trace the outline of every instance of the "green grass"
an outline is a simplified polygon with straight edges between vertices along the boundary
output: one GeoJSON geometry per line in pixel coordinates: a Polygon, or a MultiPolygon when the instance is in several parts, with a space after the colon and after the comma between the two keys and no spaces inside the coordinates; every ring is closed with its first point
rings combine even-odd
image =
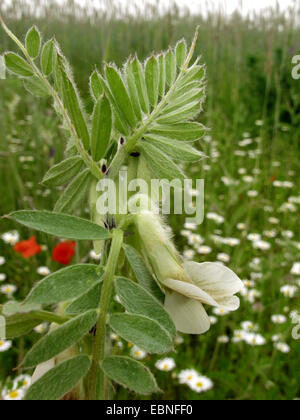
{"type": "MultiPolygon", "coordinates": [[[[202,116],[203,122],[212,129],[210,143],[201,140],[199,146],[208,156],[207,160],[187,169],[190,176],[205,179],[205,213],[214,212],[223,216],[225,221],[219,225],[208,219],[196,231],[213,250],[209,255],[195,257],[199,262],[216,260],[220,252],[230,255],[229,266],[235,270],[242,279],[250,279],[253,273],[260,273],[254,288],[262,294],[252,304],[242,297],[240,310],[230,315],[218,318],[218,323],[211,328],[210,332],[200,337],[184,337],[184,342],[177,347],[177,354],[172,354],[177,366],[173,372],[160,372],[154,367],[160,387],[164,390],[163,399],[277,399],[288,400],[300,397],[300,375],[299,370],[300,344],[291,337],[292,324],[290,318],[284,325],[276,325],[270,321],[273,314],[288,314],[293,310],[299,311],[299,290],[293,299],[285,298],[280,292],[280,287],[286,284],[296,284],[297,277],[289,274],[294,262],[300,261],[300,251],[295,244],[300,242],[299,205],[295,204],[297,212],[283,212],[279,209],[292,196],[299,196],[300,106],[300,82],[291,78],[291,57],[300,53],[300,29],[295,25],[296,14],[285,17],[275,12],[270,17],[258,16],[254,22],[236,15],[228,19],[221,15],[195,16],[180,16],[175,9],[164,17],[149,8],[137,16],[109,17],[100,14],[90,17],[82,11],[75,19],[73,5],[61,9],[49,2],[48,15],[33,16],[15,1],[11,11],[3,13],[9,25],[21,37],[33,22],[49,37],[54,33],[74,68],[75,76],[88,109],[91,105],[88,100],[88,78],[95,64],[100,67],[103,60],[116,62],[120,66],[126,57],[136,51],[142,59],[152,50],[159,51],[184,36],[190,41],[196,25],[201,24],[197,51],[203,55],[203,62],[207,63],[207,99],[202,116]],[[262,347],[252,347],[245,343],[218,344],[218,337],[228,335],[231,339],[234,331],[240,329],[240,323],[247,320],[254,322],[267,342],[262,347]],[[171,375],[187,368],[194,368],[214,381],[214,389],[204,394],[196,394],[171,375]],[[247,238],[248,233],[259,233],[272,247],[265,251],[255,249],[247,238]],[[291,347],[290,353],[283,354],[275,350],[271,339],[274,334],[282,334],[282,340],[291,347]],[[217,243],[211,235],[239,238],[242,243],[235,247],[217,243]],[[276,188],[273,184],[274,179],[294,182],[293,188],[276,188]],[[246,147],[238,146],[245,132],[254,141],[246,147]],[[240,169],[245,168],[245,174],[253,176],[251,184],[244,181],[240,169]],[[238,181],[238,185],[224,186],[224,177],[238,181]],[[268,239],[263,232],[276,229],[276,238],[268,239]],[[293,231],[294,237],[288,240],[281,234],[286,231],[293,231]],[[250,266],[254,258],[261,258],[258,269],[250,266]],[[237,230],[237,223],[247,223],[246,231],[237,230]],[[258,191],[257,197],[251,199],[247,194],[249,190],[258,191]],[[270,223],[270,217],[277,217],[278,225],[270,223]],[[236,151],[244,150],[247,156],[237,156],[236,151]],[[265,121],[262,127],[255,124],[257,120],[265,121]],[[17,9],[22,19],[15,17],[17,9]]],[[[51,209],[60,191],[48,191],[39,184],[43,175],[52,164],[61,160],[66,140],[64,132],[49,103],[34,99],[24,92],[20,82],[8,79],[0,82],[0,180],[1,190],[0,213],[5,214],[13,210],[33,207],[51,209]],[[23,156],[35,158],[32,162],[24,162],[23,156]]],[[[46,265],[53,271],[58,268],[51,260],[50,251],[56,242],[43,235],[38,235],[38,241],[49,248],[40,255],[26,262],[16,255],[12,248],[0,240],[0,256],[6,257],[6,264],[0,267],[0,272],[7,275],[7,282],[19,287],[14,298],[23,299],[30,288],[41,277],[35,272],[39,266],[46,265]]],[[[11,350],[0,354],[0,381],[15,375],[12,371],[32,341],[38,338],[34,332],[27,340],[15,340],[11,350]]],[[[170,217],[177,244],[182,251],[196,248],[181,235],[185,219],[170,217]]],[[[0,233],[17,228],[23,240],[34,234],[0,219],[0,233]]],[[[90,244],[85,244],[77,251],[77,260],[89,260],[90,244]]],[[[0,52],[14,48],[1,31],[0,38],[0,52]]],[[[118,398],[137,398],[120,388],[117,393],[118,398]]],[[[0,304],[6,301],[5,295],[0,293],[0,304]]],[[[150,367],[157,359],[147,357],[150,367]]]]}

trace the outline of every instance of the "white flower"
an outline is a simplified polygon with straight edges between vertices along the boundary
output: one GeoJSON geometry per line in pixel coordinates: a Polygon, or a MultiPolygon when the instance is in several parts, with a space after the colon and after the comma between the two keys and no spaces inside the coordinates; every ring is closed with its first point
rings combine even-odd
{"type": "Polygon", "coordinates": [[[275,335],[273,335],[271,339],[273,343],[279,342],[281,338],[281,336],[277,334],[275,335]]]}
{"type": "Polygon", "coordinates": [[[199,375],[197,371],[193,369],[184,369],[186,370],[182,370],[178,375],[178,379],[180,384],[185,384],[190,385],[199,375]]]}
{"type": "Polygon", "coordinates": [[[147,353],[143,350],[142,350],[136,346],[133,346],[130,353],[132,357],[138,360],[140,360],[144,359],[147,355],[147,353]]]}
{"type": "Polygon", "coordinates": [[[234,333],[234,337],[233,335],[232,342],[235,343],[239,343],[245,340],[245,338],[247,334],[244,330],[235,330],[234,333]]]}
{"type": "Polygon", "coordinates": [[[249,190],[247,193],[247,194],[250,198],[254,198],[258,196],[259,195],[258,191],[254,190],[249,190]]]}
{"type": "Polygon", "coordinates": [[[297,209],[295,205],[291,203],[288,202],[283,204],[282,205],[279,209],[279,211],[285,213],[285,212],[289,212],[289,211],[294,213],[297,212],[297,209]]]}
{"type": "Polygon", "coordinates": [[[209,212],[209,214],[208,212],[206,216],[207,218],[207,219],[215,221],[217,224],[221,224],[224,223],[225,219],[221,216],[215,213],[211,212],[209,212]]]}
{"type": "Polygon", "coordinates": [[[47,276],[51,273],[48,267],[41,266],[43,267],[39,267],[37,270],[37,273],[43,276],[47,276]]]}
{"type": "Polygon", "coordinates": [[[201,246],[197,248],[197,252],[202,255],[207,255],[212,252],[212,249],[208,246],[202,245],[204,246],[201,246]]]}
{"type": "Polygon", "coordinates": [[[195,251],[190,249],[189,250],[185,250],[183,254],[184,258],[188,260],[189,260],[193,259],[195,255],[195,251]]]}
{"type": "Polygon", "coordinates": [[[96,254],[97,253],[93,250],[89,252],[91,253],[89,254],[91,259],[98,261],[100,261],[101,257],[102,257],[102,253],[96,254]]]}
{"type": "Polygon", "coordinates": [[[287,230],[289,231],[282,231],[282,235],[284,238],[291,239],[294,237],[294,232],[287,230]]]}
{"type": "MultiPolygon", "coordinates": [[[[228,311],[238,310],[240,303],[239,299],[236,295],[244,287],[242,282],[235,273],[225,266],[215,263],[182,262],[160,218],[153,213],[146,210],[137,214],[135,220],[142,243],[158,280],[166,292],[165,307],[172,318],[178,331],[189,334],[202,334],[210,329],[209,318],[203,306],[205,304],[228,311]]],[[[141,202],[145,197],[141,196],[141,202]]]]}
{"type": "Polygon", "coordinates": [[[5,263],[6,262],[4,257],[2,256],[0,256],[0,266],[4,265],[5,263]]]}
{"type": "Polygon", "coordinates": [[[230,256],[228,254],[224,253],[220,253],[217,255],[217,259],[222,262],[227,263],[230,261],[230,256]]]}
{"type": "Polygon", "coordinates": [[[242,231],[246,229],[246,227],[247,227],[245,223],[240,223],[237,225],[237,229],[242,231]]]}
{"type": "Polygon", "coordinates": [[[17,288],[16,286],[9,284],[7,284],[0,287],[0,293],[4,294],[8,296],[10,296],[14,293],[16,292],[17,288]]]}
{"type": "Polygon", "coordinates": [[[240,239],[234,238],[225,238],[223,241],[224,244],[227,245],[232,246],[230,247],[238,246],[240,243],[240,239]]]}
{"type": "Polygon", "coordinates": [[[190,387],[192,390],[198,393],[206,392],[207,391],[213,388],[213,382],[208,378],[204,376],[198,376],[191,382],[190,387]]]}
{"type": "Polygon", "coordinates": [[[291,270],[291,274],[296,275],[300,275],[300,263],[298,262],[294,263],[294,264],[291,270]]]}
{"type": "Polygon", "coordinates": [[[218,320],[217,317],[213,316],[210,316],[209,319],[211,325],[213,325],[217,324],[218,320]]]}
{"type": "Polygon", "coordinates": [[[15,400],[13,401],[21,400],[23,399],[25,394],[24,390],[20,389],[16,389],[18,390],[13,390],[9,392],[8,393],[3,395],[3,400],[9,401],[10,400],[15,400]]]}
{"type": "Polygon", "coordinates": [[[277,234],[278,233],[274,230],[266,230],[265,232],[264,230],[264,235],[269,238],[275,238],[277,234]]]}
{"type": "Polygon", "coordinates": [[[271,217],[270,219],[269,217],[269,222],[272,224],[279,224],[279,219],[275,218],[276,217],[271,217]]]}
{"type": "Polygon", "coordinates": [[[1,282],[5,281],[7,276],[5,275],[7,274],[1,273],[0,274],[0,282],[1,282]]]}
{"type": "Polygon", "coordinates": [[[20,388],[24,390],[28,389],[30,387],[31,383],[31,376],[29,375],[20,375],[14,380],[13,384],[13,388],[16,389],[20,388]]]}
{"type": "Polygon", "coordinates": [[[45,333],[48,329],[49,325],[47,323],[43,323],[39,325],[34,328],[34,331],[39,334],[41,334],[45,333]]]}
{"type": "Polygon", "coordinates": [[[217,308],[215,308],[213,309],[213,313],[218,316],[224,316],[229,314],[229,311],[221,307],[217,308]]]}
{"type": "Polygon", "coordinates": [[[281,342],[277,342],[279,343],[275,343],[274,346],[277,350],[285,354],[289,353],[290,352],[290,348],[288,344],[281,342]]]}
{"type": "Polygon", "coordinates": [[[188,230],[196,230],[197,228],[197,224],[193,223],[185,223],[184,228],[188,230]]]}
{"type": "Polygon", "coordinates": [[[259,234],[254,233],[250,233],[247,237],[247,239],[251,241],[256,242],[260,240],[261,240],[261,235],[259,234]]]}
{"type": "Polygon", "coordinates": [[[249,333],[245,335],[245,338],[244,338],[247,343],[248,344],[252,346],[261,346],[266,344],[266,339],[262,336],[259,334],[253,334],[249,333]]]}
{"type": "Polygon", "coordinates": [[[165,359],[158,360],[155,365],[157,369],[168,372],[174,369],[176,365],[175,362],[173,358],[163,358],[165,359]]]}
{"type": "Polygon", "coordinates": [[[242,329],[247,332],[254,332],[258,330],[258,326],[253,323],[250,321],[246,321],[241,324],[242,329]]]}
{"type": "Polygon", "coordinates": [[[258,241],[254,241],[253,243],[253,247],[256,249],[265,250],[269,250],[271,248],[271,244],[265,241],[260,240],[258,241]]]}
{"type": "Polygon", "coordinates": [[[0,352],[4,352],[8,350],[12,347],[12,342],[7,340],[1,339],[0,340],[0,352]]]}
{"type": "Polygon", "coordinates": [[[251,280],[243,280],[243,283],[246,288],[251,288],[255,287],[255,282],[251,280]]]}
{"type": "Polygon", "coordinates": [[[299,289],[295,286],[291,285],[285,285],[280,288],[281,293],[286,297],[293,298],[298,290],[299,289]]]}
{"type": "Polygon", "coordinates": [[[286,316],[280,314],[278,315],[273,315],[271,318],[272,322],[275,324],[283,324],[287,322],[287,320],[286,316]]]}
{"type": "Polygon", "coordinates": [[[228,336],[225,335],[223,336],[218,337],[217,341],[219,342],[217,343],[226,344],[230,341],[230,340],[228,336]]]}
{"type": "Polygon", "coordinates": [[[16,231],[10,231],[12,232],[7,232],[2,235],[2,240],[6,243],[11,245],[15,245],[19,240],[19,233],[16,231]]]}

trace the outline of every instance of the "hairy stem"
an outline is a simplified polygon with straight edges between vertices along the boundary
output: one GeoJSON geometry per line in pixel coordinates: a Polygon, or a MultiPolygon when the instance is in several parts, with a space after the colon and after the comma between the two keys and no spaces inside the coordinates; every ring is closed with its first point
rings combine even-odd
{"type": "Polygon", "coordinates": [[[105,273],[99,308],[100,312],[96,330],[96,335],[93,348],[92,363],[89,377],[88,392],[88,399],[91,400],[97,399],[98,400],[102,400],[106,399],[105,384],[105,375],[101,369],[99,374],[100,362],[104,359],[105,355],[106,331],[106,322],[111,300],[113,285],[113,281],[115,274],[119,257],[123,242],[123,231],[119,230],[114,230],[112,236],[112,242],[110,252],[107,263],[105,273]],[[99,396],[96,396],[98,377],[99,376],[99,396]]]}

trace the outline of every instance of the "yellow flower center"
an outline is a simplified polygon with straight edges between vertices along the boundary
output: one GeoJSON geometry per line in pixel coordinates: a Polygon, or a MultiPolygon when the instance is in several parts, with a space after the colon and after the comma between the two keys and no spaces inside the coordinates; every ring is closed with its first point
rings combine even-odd
{"type": "Polygon", "coordinates": [[[169,367],[168,364],[164,364],[163,366],[163,370],[168,370],[169,367]]]}
{"type": "Polygon", "coordinates": [[[17,390],[16,390],[14,391],[13,391],[9,393],[9,397],[12,399],[16,399],[19,395],[19,394],[17,390]]]}
{"type": "Polygon", "coordinates": [[[203,383],[201,382],[197,382],[197,384],[196,384],[198,388],[202,388],[203,387],[203,383]]]}

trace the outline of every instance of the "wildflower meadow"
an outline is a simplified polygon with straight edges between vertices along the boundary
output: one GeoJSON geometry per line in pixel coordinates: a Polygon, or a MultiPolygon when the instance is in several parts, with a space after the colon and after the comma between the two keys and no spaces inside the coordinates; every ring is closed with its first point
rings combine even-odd
{"type": "Polygon", "coordinates": [[[0,271],[0,400],[129,400],[182,401],[211,400],[298,400],[300,396],[300,179],[300,10],[298,2],[283,10],[275,7],[249,15],[240,10],[230,15],[216,9],[193,14],[174,2],[162,11],[157,5],[147,4],[120,9],[117,2],[101,2],[103,7],[81,6],[70,0],[65,2],[12,0],[0,6],[0,271]]]}

